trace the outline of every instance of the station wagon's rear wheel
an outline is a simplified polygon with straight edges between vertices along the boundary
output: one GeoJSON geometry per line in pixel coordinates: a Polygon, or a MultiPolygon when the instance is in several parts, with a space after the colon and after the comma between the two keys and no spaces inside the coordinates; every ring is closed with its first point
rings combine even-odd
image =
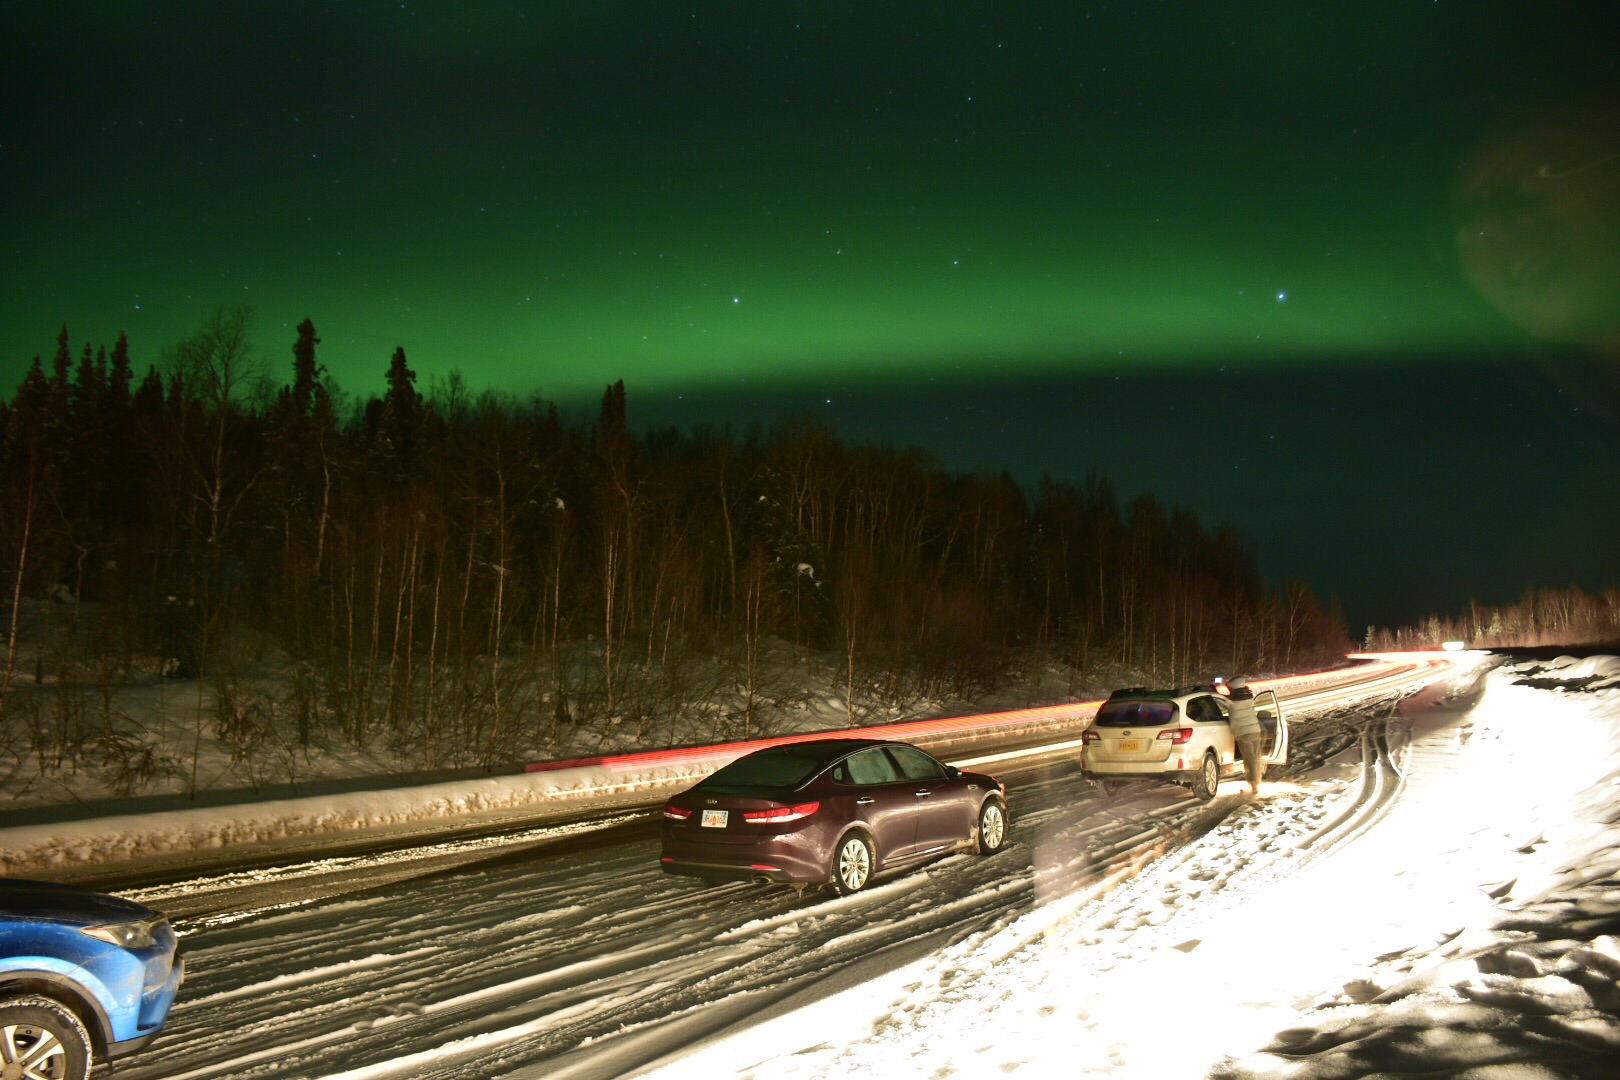
{"type": "Polygon", "coordinates": [[[872,873],[875,855],[871,841],[863,832],[850,832],[840,842],[834,858],[832,888],[837,895],[843,896],[853,894],[866,886],[872,873]]]}
{"type": "Polygon", "coordinates": [[[978,824],[978,849],[981,854],[990,855],[999,851],[1005,844],[1008,830],[1006,810],[998,798],[989,798],[981,808],[978,824]]]}
{"type": "Polygon", "coordinates": [[[0,1069],[6,1077],[17,1077],[21,1080],[84,1080],[89,1076],[90,1040],[84,1025],[72,1011],[55,1000],[36,996],[0,999],[0,1069]]]}
{"type": "Polygon", "coordinates": [[[1198,799],[1207,801],[1214,798],[1219,783],[1220,771],[1217,760],[1212,752],[1206,752],[1199,770],[1194,776],[1192,785],[1194,793],[1198,799]]]}

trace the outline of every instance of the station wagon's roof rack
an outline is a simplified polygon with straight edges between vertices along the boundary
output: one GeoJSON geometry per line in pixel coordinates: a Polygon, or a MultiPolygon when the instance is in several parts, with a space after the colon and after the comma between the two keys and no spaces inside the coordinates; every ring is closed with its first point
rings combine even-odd
{"type": "Polygon", "coordinates": [[[1173,698],[1195,693],[1216,693],[1212,683],[1202,683],[1178,688],[1150,688],[1141,686],[1120,688],[1111,692],[1108,700],[1130,697],[1135,698],[1173,698]]]}
{"type": "Polygon", "coordinates": [[[1110,700],[1120,697],[1128,697],[1141,696],[1148,693],[1147,688],[1138,686],[1139,687],[1127,687],[1115,689],[1109,696],[1110,700]]]}

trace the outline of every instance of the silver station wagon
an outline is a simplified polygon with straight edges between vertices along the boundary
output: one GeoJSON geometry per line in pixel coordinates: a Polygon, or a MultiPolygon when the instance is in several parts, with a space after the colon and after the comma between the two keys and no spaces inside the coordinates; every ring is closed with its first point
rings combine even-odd
{"type": "MultiPolygon", "coordinates": [[[[1213,684],[1180,689],[1154,690],[1139,687],[1114,691],[1082,734],[1081,767],[1086,776],[1111,788],[1117,782],[1148,779],[1186,784],[1199,799],[1213,799],[1221,779],[1243,776],[1243,767],[1230,726],[1230,704],[1213,684]]],[[[1261,689],[1253,694],[1256,711],[1266,735],[1265,761],[1268,767],[1287,763],[1288,728],[1274,691],[1261,689]]]]}

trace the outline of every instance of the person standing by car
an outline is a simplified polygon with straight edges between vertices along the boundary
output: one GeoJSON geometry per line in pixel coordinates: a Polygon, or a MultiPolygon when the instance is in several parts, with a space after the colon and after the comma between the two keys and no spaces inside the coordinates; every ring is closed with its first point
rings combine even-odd
{"type": "Polygon", "coordinates": [[[1242,758],[1251,795],[1257,795],[1265,770],[1264,749],[1264,731],[1256,711],[1253,692],[1249,689],[1245,678],[1237,677],[1229,683],[1231,712],[1230,723],[1233,736],[1242,758]]]}

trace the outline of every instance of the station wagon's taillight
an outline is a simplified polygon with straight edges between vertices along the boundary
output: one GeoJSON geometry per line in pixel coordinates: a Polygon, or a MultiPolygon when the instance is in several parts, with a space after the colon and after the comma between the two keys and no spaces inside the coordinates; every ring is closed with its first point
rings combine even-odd
{"type": "Polygon", "coordinates": [[[760,810],[744,811],[742,815],[745,821],[756,823],[779,823],[801,819],[815,813],[819,808],[819,801],[803,803],[760,810]]]}
{"type": "Polygon", "coordinates": [[[1158,734],[1157,741],[1169,741],[1173,745],[1180,745],[1188,743],[1191,739],[1193,732],[1191,728],[1161,730],[1158,734]]]}
{"type": "Polygon", "coordinates": [[[1094,729],[1089,728],[1082,732],[1081,740],[1083,744],[1092,744],[1101,742],[1101,735],[1094,729]]]}
{"type": "Polygon", "coordinates": [[[693,812],[691,809],[679,807],[672,803],[667,803],[663,810],[664,817],[671,820],[684,822],[690,818],[693,812]]]}

